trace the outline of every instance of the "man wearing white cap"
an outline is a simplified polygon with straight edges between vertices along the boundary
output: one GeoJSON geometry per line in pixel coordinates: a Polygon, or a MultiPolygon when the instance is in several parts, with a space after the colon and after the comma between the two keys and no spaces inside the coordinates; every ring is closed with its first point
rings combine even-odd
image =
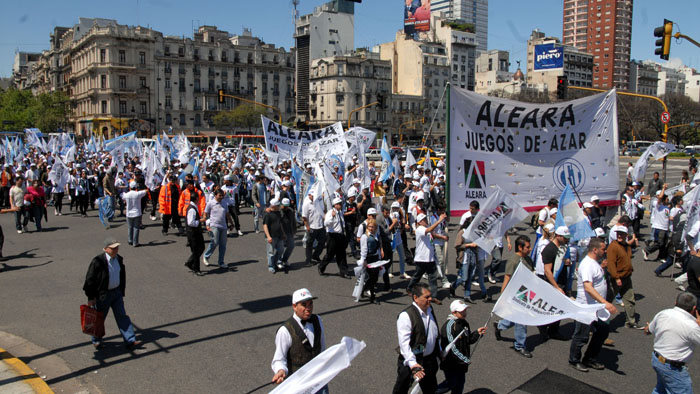
{"type": "Polygon", "coordinates": [[[600,206],[600,201],[599,196],[595,195],[591,197],[590,202],[593,206],[591,210],[590,219],[591,217],[591,223],[593,228],[603,227],[605,223],[603,222],[605,218],[606,209],[600,206]]]}
{"type": "Polygon", "coordinates": [[[607,252],[607,265],[606,269],[611,278],[612,294],[620,294],[623,300],[626,317],[626,327],[634,329],[643,329],[637,322],[635,306],[636,302],[631,277],[633,270],[631,259],[631,246],[627,239],[628,235],[627,227],[620,226],[616,228],[616,240],[612,241],[609,246],[607,252]]]}
{"type": "Polygon", "coordinates": [[[641,235],[639,232],[640,225],[639,210],[642,205],[639,200],[635,196],[635,191],[633,186],[626,186],[625,193],[622,197],[622,201],[623,209],[625,213],[630,219],[632,223],[633,232],[637,238],[641,239],[641,235]]]}
{"type": "Polygon", "coordinates": [[[408,284],[408,289],[418,282],[424,274],[428,274],[429,281],[431,292],[435,303],[442,304],[437,298],[437,283],[435,250],[432,243],[432,232],[446,219],[447,215],[443,213],[438,220],[428,227],[428,218],[426,214],[422,213],[417,216],[415,233],[416,241],[416,247],[414,257],[414,262],[416,266],[416,270],[408,284]]]}
{"type": "Polygon", "coordinates": [[[288,261],[295,247],[295,234],[297,226],[296,215],[291,205],[291,202],[289,198],[284,198],[281,202],[282,206],[281,215],[283,229],[285,233],[285,248],[281,260],[282,269],[283,267],[287,273],[288,267],[288,261]]]}
{"type": "Polygon", "coordinates": [[[211,265],[208,260],[213,254],[214,250],[218,247],[218,264],[220,268],[228,268],[224,262],[227,243],[227,233],[228,223],[232,222],[228,209],[227,203],[224,199],[224,191],[220,189],[216,189],[213,194],[213,198],[206,206],[204,210],[206,217],[206,226],[211,236],[211,240],[209,245],[203,256],[203,263],[207,266],[211,265]]]}
{"type": "Polygon", "coordinates": [[[319,264],[318,269],[320,276],[325,275],[325,268],[335,256],[338,267],[340,276],[349,279],[350,277],[347,265],[346,258],[347,238],[345,232],[344,216],[342,210],[342,199],[337,197],[332,200],[333,208],[326,213],[324,223],[328,237],[327,251],[325,259],[319,264]]]}
{"type": "MultiPolygon", "coordinates": [[[[275,339],[275,351],[271,365],[274,375],[271,382],[279,384],[326,349],[324,330],[320,316],[313,314],[313,297],[308,289],[303,288],[293,292],[292,299],[293,315],[283,323],[277,331],[275,339]]],[[[325,386],[316,393],[328,393],[328,388],[325,386]]]]}
{"type": "MultiPolygon", "coordinates": [[[[543,249],[541,254],[544,271],[544,275],[537,275],[543,280],[547,282],[563,294],[565,294],[564,290],[558,285],[554,270],[555,262],[558,259],[564,259],[558,254],[564,254],[564,250],[568,244],[568,240],[571,236],[569,229],[565,226],[560,226],[555,229],[554,237],[550,243],[543,249]]],[[[538,327],[544,339],[568,340],[564,336],[559,333],[560,320],[547,325],[538,327]]],[[[570,259],[567,259],[561,263],[564,265],[571,265],[570,259]]]]}
{"type": "Polygon", "coordinates": [[[281,261],[284,251],[286,236],[283,226],[282,220],[282,216],[280,212],[280,202],[277,198],[270,201],[270,206],[266,211],[263,220],[263,229],[266,236],[266,247],[269,272],[274,274],[277,269],[282,269],[285,267],[281,261]]]}
{"type": "Polygon", "coordinates": [[[326,233],[324,225],[324,206],[323,199],[317,188],[313,188],[303,201],[302,208],[302,217],[306,231],[306,266],[311,267],[314,261],[319,261],[321,253],[326,241],[326,233]],[[314,242],[318,243],[314,248],[314,242]],[[319,196],[315,195],[319,192],[319,196]]]}
{"type": "Polygon", "coordinates": [[[446,393],[450,391],[453,393],[463,393],[464,386],[470,362],[470,345],[476,343],[479,339],[486,331],[486,327],[480,327],[475,331],[471,333],[469,324],[466,320],[468,305],[462,300],[455,300],[450,305],[450,314],[440,330],[440,338],[441,348],[445,349],[454,341],[454,345],[446,355],[441,363],[440,368],[445,372],[445,381],[438,385],[436,393],[446,393]]]}
{"type": "Polygon", "coordinates": [[[130,192],[124,193],[122,197],[126,204],[126,214],[128,230],[128,244],[138,248],[139,245],[139,235],[142,217],[142,211],[141,206],[143,197],[147,194],[146,190],[137,190],[138,186],[137,181],[131,181],[129,184],[130,192]]]}
{"type": "Polygon", "coordinates": [[[238,236],[242,236],[243,234],[240,230],[240,224],[237,212],[237,207],[238,185],[234,184],[232,175],[229,174],[224,176],[224,184],[220,187],[224,192],[224,198],[227,203],[228,211],[232,218],[238,236]]]}

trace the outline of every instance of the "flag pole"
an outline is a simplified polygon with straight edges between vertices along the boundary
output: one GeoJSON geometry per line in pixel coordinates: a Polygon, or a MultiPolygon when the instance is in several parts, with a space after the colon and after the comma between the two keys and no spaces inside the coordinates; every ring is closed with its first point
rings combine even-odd
{"type": "MultiPolygon", "coordinates": [[[[471,358],[469,359],[473,358],[474,355],[481,338],[483,337],[483,334],[481,334],[477,340],[474,346],[474,348],[470,353],[471,358]]],[[[494,315],[493,312],[492,312],[483,327],[487,327],[493,316],[494,315]]]]}
{"type": "Polygon", "coordinates": [[[568,178],[570,186],[576,196],[580,204],[583,205],[583,203],[576,189],[573,185],[572,179],[570,175],[568,178]]]}

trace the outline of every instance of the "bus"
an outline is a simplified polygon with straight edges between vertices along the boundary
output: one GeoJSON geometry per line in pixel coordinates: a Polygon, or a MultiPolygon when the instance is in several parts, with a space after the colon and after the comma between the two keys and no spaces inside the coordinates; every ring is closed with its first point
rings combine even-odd
{"type": "Polygon", "coordinates": [[[629,156],[634,156],[639,155],[645,151],[648,147],[655,143],[654,142],[648,141],[626,141],[624,155],[629,156]]]}

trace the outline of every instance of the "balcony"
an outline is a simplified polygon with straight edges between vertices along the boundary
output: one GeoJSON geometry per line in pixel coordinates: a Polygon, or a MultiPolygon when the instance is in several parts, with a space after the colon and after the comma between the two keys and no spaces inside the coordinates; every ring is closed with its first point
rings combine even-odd
{"type": "Polygon", "coordinates": [[[193,71],[193,75],[198,76],[202,75],[201,74],[201,70],[199,69],[194,69],[193,71]]]}
{"type": "Polygon", "coordinates": [[[180,68],[178,71],[178,72],[180,75],[184,75],[186,74],[186,70],[184,68],[180,68]]]}
{"type": "Polygon", "coordinates": [[[165,70],[164,68],[164,73],[166,74],[170,74],[172,73],[172,69],[170,68],[166,68],[165,70]]]}

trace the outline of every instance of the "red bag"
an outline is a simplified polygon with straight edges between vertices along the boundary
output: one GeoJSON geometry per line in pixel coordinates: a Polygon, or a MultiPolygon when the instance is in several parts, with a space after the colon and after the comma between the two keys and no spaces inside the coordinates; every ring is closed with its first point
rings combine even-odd
{"type": "Polygon", "coordinates": [[[104,317],[103,313],[94,308],[87,305],[80,305],[81,317],[81,324],[82,332],[89,335],[93,336],[97,338],[102,338],[105,334],[104,321],[104,317]]]}

